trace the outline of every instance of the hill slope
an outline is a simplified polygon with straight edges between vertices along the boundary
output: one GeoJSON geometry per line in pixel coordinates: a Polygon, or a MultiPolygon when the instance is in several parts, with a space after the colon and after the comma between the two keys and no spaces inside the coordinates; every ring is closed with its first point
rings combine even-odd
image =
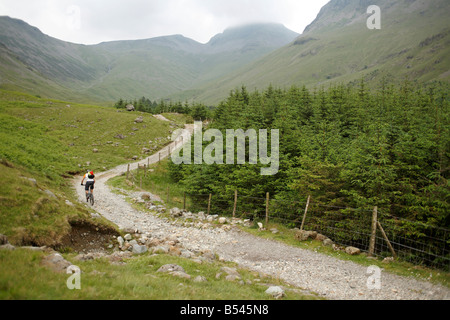
{"type": "Polygon", "coordinates": [[[360,0],[331,0],[320,12],[317,17],[294,42],[235,72],[229,74],[201,89],[195,99],[214,103],[225,97],[229,91],[244,84],[250,89],[266,87],[270,84],[283,87],[295,84],[311,87],[339,82],[346,83],[364,78],[374,83],[385,77],[391,80],[402,80],[406,77],[422,82],[437,80],[449,81],[450,77],[450,24],[448,18],[450,3],[444,0],[398,0],[394,1],[380,0],[376,1],[360,0]],[[378,5],[381,10],[381,30],[368,30],[366,21],[371,15],[366,13],[369,5],[378,5]]]}
{"type": "Polygon", "coordinates": [[[222,34],[216,36],[205,45],[179,35],[132,41],[118,41],[87,46],[65,42],[48,36],[23,21],[0,16],[0,49],[2,53],[0,61],[0,88],[17,89],[35,94],[61,98],[68,98],[78,101],[106,101],[121,98],[136,98],[144,95],[153,99],[162,98],[210,81],[239,68],[292,41],[298,35],[279,24],[260,24],[244,26],[228,29],[222,34]]]}

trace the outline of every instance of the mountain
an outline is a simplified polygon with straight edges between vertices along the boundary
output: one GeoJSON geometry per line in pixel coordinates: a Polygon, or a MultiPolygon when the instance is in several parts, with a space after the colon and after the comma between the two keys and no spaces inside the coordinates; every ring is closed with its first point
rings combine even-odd
{"type": "Polygon", "coordinates": [[[271,84],[277,87],[287,87],[294,85],[310,87],[328,86],[334,83],[356,83],[363,78],[371,85],[376,85],[384,78],[394,81],[402,81],[406,78],[423,83],[437,80],[450,81],[450,21],[448,17],[450,10],[450,2],[446,0],[332,0],[322,8],[316,18],[295,41],[209,84],[198,89],[195,99],[211,103],[215,103],[226,97],[230,91],[245,84],[249,89],[265,88],[271,84]],[[381,10],[381,29],[368,29],[367,20],[372,16],[366,12],[370,5],[377,5],[381,10]]]}
{"type": "Polygon", "coordinates": [[[83,45],[65,42],[46,35],[39,30],[23,21],[6,17],[0,17],[0,87],[25,91],[38,95],[82,101],[112,101],[122,97],[128,99],[144,96],[157,99],[190,90],[216,79],[232,71],[236,70],[293,41],[299,35],[279,24],[255,24],[231,28],[214,37],[205,45],[180,35],[167,36],[141,40],[105,42],[97,45],[83,45]]]}

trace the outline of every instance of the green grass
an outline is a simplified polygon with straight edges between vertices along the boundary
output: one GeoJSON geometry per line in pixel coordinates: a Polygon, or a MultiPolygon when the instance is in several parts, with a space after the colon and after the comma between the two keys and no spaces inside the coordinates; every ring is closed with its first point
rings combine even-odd
{"type": "Polygon", "coordinates": [[[134,156],[145,157],[141,149],[145,147],[156,151],[169,142],[170,123],[155,119],[152,115],[144,113],[129,113],[111,108],[76,104],[53,100],[49,101],[30,96],[12,94],[8,92],[0,91],[0,113],[2,121],[2,151],[8,159],[28,167],[36,167],[40,172],[43,166],[55,166],[55,172],[82,172],[86,169],[92,169],[97,171],[111,168],[128,161],[134,156]],[[141,115],[144,119],[144,123],[135,124],[134,120],[141,115]],[[127,137],[124,139],[114,138],[120,134],[127,137]],[[159,143],[154,140],[159,137],[164,137],[159,143]],[[20,148],[16,148],[17,143],[21,143],[20,148]],[[95,148],[98,152],[94,153],[95,148]],[[26,136],[27,140],[23,141],[26,136]]]}
{"type": "MultiPolygon", "coordinates": [[[[179,208],[183,208],[184,204],[184,191],[183,187],[173,181],[168,174],[167,162],[171,160],[166,159],[161,161],[161,163],[157,163],[150,165],[149,170],[145,176],[143,170],[133,170],[129,176],[129,181],[135,183],[132,185],[126,183],[126,174],[113,178],[108,181],[108,184],[113,187],[132,191],[141,190],[141,189],[147,191],[160,197],[161,199],[168,208],[178,207],[179,208]]],[[[190,197],[186,197],[186,207],[189,207],[191,203],[190,197]]]]}
{"type": "Polygon", "coordinates": [[[64,254],[65,258],[81,269],[81,290],[69,290],[66,285],[69,275],[53,272],[40,264],[45,253],[31,251],[24,249],[17,249],[13,251],[0,250],[0,299],[56,300],[268,300],[272,298],[263,292],[268,288],[260,283],[281,285],[287,288],[285,300],[319,299],[316,296],[293,290],[290,286],[275,278],[264,276],[242,269],[238,270],[245,284],[225,280],[223,275],[218,280],[215,275],[220,272],[221,267],[231,265],[217,261],[200,264],[188,259],[167,255],[153,255],[147,254],[125,260],[125,264],[121,265],[112,264],[104,258],[82,262],[75,259],[75,254],[64,254]],[[183,267],[187,273],[191,275],[191,279],[181,279],[168,274],[156,272],[164,264],[177,264],[183,267]],[[198,283],[193,281],[195,277],[200,275],[205,277],[208,281],[198,283]]]}
{"type": "Polygon", "coordinates": [[[43,99],[23,93],[0,90],[0,177],[5,184],[0,195],[0,233],[7,235],[14,244],[28,243],[53,246],[70,230],[70,221],[80,219],[90,219],[90,214],[85,207],[77,204],[77,199],[71,187],[71,180],[73,175],[84,173],[88,168],[96,172],[105,170],[127,162],[134,156],[145,157],[142,151],[142,147],[157,150],[169,142],[168,138],[171,123],[158,120],[149,114],[121,112],[111,108],[77,104],[61,101],[43,99]],[[144,117],[144,123],[133,123],[138,116],[144,117]],[[114,138],[119,134],[125,135],[125,139],[114,138]],[[67,204],[66,200],[72,202],[73,206],[67,204]],[[36,183],[26,179],[31,177],[36,183]],[[53,193],[55,197],[45,191],[53,193]]]}

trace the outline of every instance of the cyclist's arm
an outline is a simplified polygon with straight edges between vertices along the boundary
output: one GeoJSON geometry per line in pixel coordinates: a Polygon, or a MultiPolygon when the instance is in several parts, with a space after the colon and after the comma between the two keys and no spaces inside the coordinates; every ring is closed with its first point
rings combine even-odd
{"type": "Polygon", "coordinates": [[[81,183],[82,185],[86,177],[86,175],[84,175],[82,180],[81,183]]]}

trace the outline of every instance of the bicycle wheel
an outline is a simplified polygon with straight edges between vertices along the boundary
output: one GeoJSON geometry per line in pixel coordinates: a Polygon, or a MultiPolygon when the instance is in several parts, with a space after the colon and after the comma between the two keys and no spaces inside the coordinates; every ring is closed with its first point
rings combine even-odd
{"type": "Polygon", "coordinates": [[[92,207],[94,204],[94,196],[91,192],[90,196],[90,200],[92,207]]]}

